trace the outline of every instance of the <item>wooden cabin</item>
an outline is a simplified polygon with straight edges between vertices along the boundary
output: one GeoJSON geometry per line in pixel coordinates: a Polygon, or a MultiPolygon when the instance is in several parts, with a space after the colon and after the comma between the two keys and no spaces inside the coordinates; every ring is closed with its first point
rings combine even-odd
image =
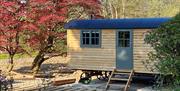
{"type": "Polygon", "coordinates": [[[163,23],[168,21],[171,18],[131,18],[129,19],[107,19],[85,20],[75,20],[71,21],[64,26],[67,30],[67,37],[68,55],[69,63],[68,65],[73,69],[97,71],[112,71],[112,69],[134,69],[135,72],[144,73],[150,73],[150,72],[147,68],[142,62],[148,59],[148,55],[147,54],[151,51],[153,51],[153,48],[149,45],[144,42],[145,35],[149,32],[147,31],[152,31],[157,28],[163,23]]]}

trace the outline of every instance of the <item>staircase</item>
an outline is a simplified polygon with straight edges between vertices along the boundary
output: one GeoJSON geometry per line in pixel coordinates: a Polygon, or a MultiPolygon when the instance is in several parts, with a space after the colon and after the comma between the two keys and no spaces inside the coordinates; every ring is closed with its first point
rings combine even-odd
{"type": "MultiPolygon", "coordinates": [[[[132,77],[134,73],[134,70],[122,70],[114,69],[111,74],[108,81],[106,86],[105,89],[107,91],[111,85],[112,83],[112,81],[126,81],[125,87],[123,87],[123,91],[128,91],[128,88],[130,88],[130,84],[132,80],[132,77]],[[123,75],[127,77],[125,77],[121,76],[123,75]]],[[[116,83],[117,85],[119,84],[117,83],[116,83]]]]}

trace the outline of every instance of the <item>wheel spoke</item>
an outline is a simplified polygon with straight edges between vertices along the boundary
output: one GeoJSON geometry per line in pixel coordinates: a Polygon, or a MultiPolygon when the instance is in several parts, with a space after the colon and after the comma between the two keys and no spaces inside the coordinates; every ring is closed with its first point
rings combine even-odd
{"type": "Polygon", "coordinates": [[[80,77],[80,82],[84,84],[89,84],[91,81],[91,77],[90,73],[86,72],[83,72],[80,77]]]}

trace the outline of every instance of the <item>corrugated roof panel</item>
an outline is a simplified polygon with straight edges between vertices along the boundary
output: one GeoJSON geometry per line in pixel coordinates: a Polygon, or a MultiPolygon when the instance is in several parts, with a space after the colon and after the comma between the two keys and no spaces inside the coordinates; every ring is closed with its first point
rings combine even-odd
{"type": "Polygon", "coordinates": [[[166,22],[172,18],[130,18],[128,19],[102,19],[86,20],[73,20],[66,24],[65,24],[64,28],[69,29],[151,29],[159,27],[161,24],[166,22]]]}

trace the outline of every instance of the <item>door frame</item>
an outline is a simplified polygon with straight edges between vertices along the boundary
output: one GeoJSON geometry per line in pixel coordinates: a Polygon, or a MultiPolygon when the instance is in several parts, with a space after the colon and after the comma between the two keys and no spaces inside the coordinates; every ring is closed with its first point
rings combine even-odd
{"type": "Polygon", "coordinates": [[[130,38],[131,44],[130,45],[131,49],[130,47],[132,53],[131,58],[131,68],[129,69],[133,69],[134,67],[134,62],[133,49],[133,43],[134,45],[133,36],[133,29],[120,29],[115,32],[116,33],[115,36],[115,44],[116,42],[115,46],[116,50],[116,55],[115,68],[118,69],[118,65],[117,60],[118,62],[117,56],[118,48],[117,50],[118,46],[118,40],[117,42],[118,38],[118,32],[121,31],[130,31],[130,38]]]}

